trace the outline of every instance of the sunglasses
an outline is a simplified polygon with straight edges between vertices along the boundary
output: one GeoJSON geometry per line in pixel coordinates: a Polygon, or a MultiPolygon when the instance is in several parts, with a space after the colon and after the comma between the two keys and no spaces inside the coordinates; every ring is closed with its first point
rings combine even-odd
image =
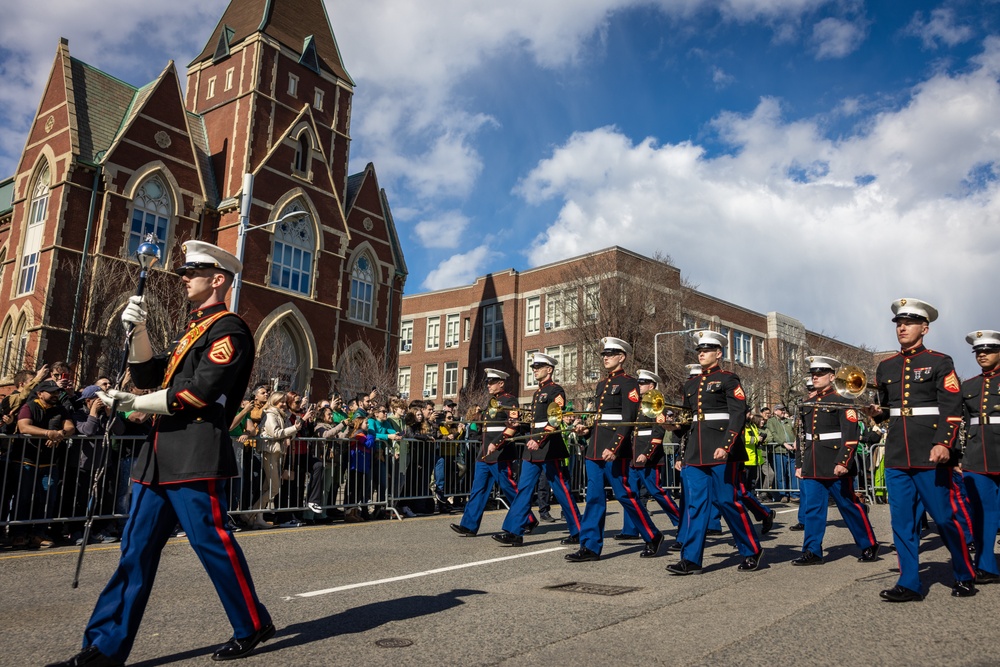
{"type": "Polygon", "coordinates": [[[625,353],[618,351],[609,350],[605,350],[600,352],[600,356],[604,357],[615,356],[620,355],[625,353]]]}
{"type": "Polygon", "coordinates": [[[811,376],[820,376],[829,373],[833,373],[833,371],[828,369],[814,369],[816,370],[811,369],[809,372],[811,376]]]}
{"type": "Polygon", "coordinates": [[[530,366],[533,370],[543,368],[547,366],[546,364],[533,364],[530,366]]]}

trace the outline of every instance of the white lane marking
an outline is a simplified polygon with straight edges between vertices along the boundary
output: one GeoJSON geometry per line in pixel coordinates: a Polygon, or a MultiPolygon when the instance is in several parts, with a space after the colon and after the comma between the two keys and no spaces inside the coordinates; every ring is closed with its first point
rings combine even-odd
{"type": "Polygon", "coordinates": [[[394,582],[483,565],[484,565],[563,550],[567,547],[554,547],[547,549],[534,551],[503,557],[445,567],[404,575],[376,580],[352,584],[326,589],[297,594],[293,598],[308,598],[358,588],[394,582]]]}

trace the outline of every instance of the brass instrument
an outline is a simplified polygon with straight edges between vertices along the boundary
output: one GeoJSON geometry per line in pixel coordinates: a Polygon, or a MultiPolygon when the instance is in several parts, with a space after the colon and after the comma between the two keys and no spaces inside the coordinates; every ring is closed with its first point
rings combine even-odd
{"type": "Polygon", "coordinates": [[[633,426],[654,424],[656,418],[668,410],[675,414],[672,424],[683,425],[690,423],[692,419],[692,412],[680,405],[666,403],[663,393],[655,389],[651,389],[643,395],[640,407],[642,414],[653,421],[635,422],[598,421],[599,424],[633,426]]]}
{"type": "Polygon", "coordinates": [[[502,405],[495,397],[491,397],[485,412],[488,420],[496,420],[498,415],[503,412],[507,412],[509,417],[509,412],[514,412],[518,415],[515,420],[522,424],[529,424],[532,420],[525,410],[520,409],[519,407],[502,405]]]}
{"type": "Polygon", "coordinates": [[[807,401],[800,404],[800,407],[830,407],[853,408],[861,407],[855,402],[865,391],[867,387],[867,381],[865,372],[859,366],[847,365],[841,367],[834,376],[833,385],[837,394],[846,399],[852,399],[850,403],[844,402],[840,403],[834,402],[807,401]]]}
{"type": "Polygon", "coordinates": [[[558,403],[550,403],[547,409],[548,424],[554,427],[561,426],[563,418],[567,416],[586,416],[591,418],[590,423],[584,423],[588,427],[592,425],[592,418],[597,413],[585,411],[564,411],[558,403]]]}

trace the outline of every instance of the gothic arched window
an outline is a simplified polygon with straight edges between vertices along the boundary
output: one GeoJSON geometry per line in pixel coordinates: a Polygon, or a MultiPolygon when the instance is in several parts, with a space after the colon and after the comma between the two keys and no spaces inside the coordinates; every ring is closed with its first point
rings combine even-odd
{"type": "MultiPolygon", "coordinates": [[[[311,295],[313,258],[315,249],[314,231],[309,215],[301,215],[281,222],[275,225],[272,250],[271,286],[305,295],[311,295]]],[[[284,208],[278,217],[279,219],[293,212],[306,210],[297,200],[284,208]]]]}
{"type": "Polygon", "coordinates": [[[349,318],[358,321],[370,324],[372,320],[373,300],[375,277],[375,269],[372,261],[366,252],[357,257],[351,270],[351,278],[349,308],[349,318]]]}
{"type": "Polygon", "coordinates": [[[32,193],[22,251],[17,293],[21,295],[33,292],[37,276],[43,235],[50,194],[50,170],[47,163],[39,170],[32,193]]]}
{"type": "Polygon", "coordinates": [[[144,181],[137,190],[133,202],[133,211],[128,243],[128,256],[132,256],[148,234],[155,234],[162,258],[166,258],[166,245],[172,212],[172,202],[167,188],[160,176],[154,175],[144,181]]]}

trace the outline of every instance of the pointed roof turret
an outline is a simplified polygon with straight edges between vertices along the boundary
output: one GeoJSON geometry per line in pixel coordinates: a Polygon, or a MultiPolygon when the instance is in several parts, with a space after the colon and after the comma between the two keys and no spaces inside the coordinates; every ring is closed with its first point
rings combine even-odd
{"type": "Polygon", "coordinates": [[[257,32],[265,34],[301,55],[306,67],[314,64],[353,85],[353,81],[345,68],[325,7],[323,0],[231,0],[228,6],[201,53],[192,61],[191,65],[218,58],[230,49],[257,32]]]}

